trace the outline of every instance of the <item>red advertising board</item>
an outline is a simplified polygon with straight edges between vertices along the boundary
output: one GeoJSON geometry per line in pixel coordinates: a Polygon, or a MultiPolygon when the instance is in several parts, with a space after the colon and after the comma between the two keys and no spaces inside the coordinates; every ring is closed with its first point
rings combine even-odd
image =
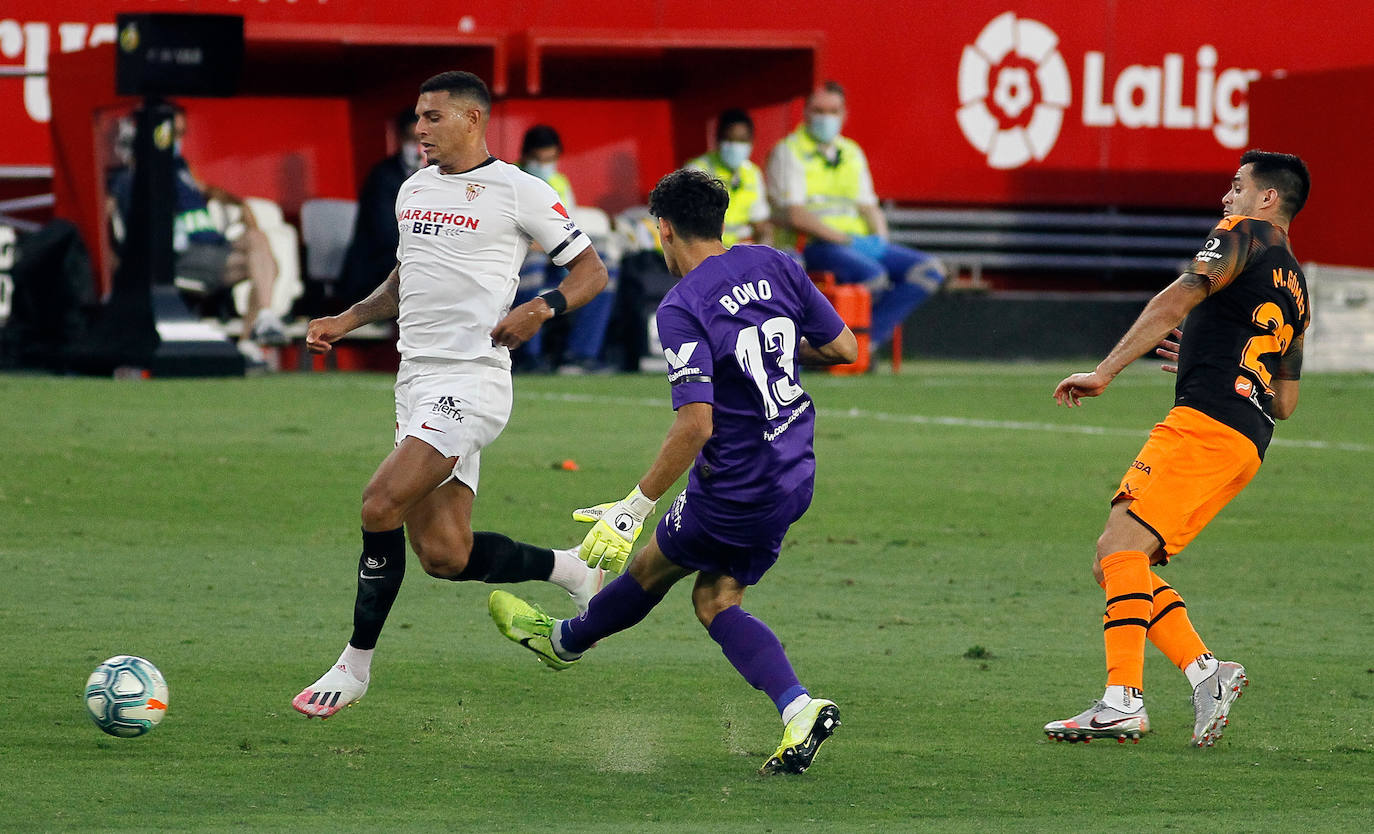
{"type": "MultiPolygon", "coordinates": [[[[450,31],[456,43],[484,39],[493,45],[504,91],[494,119],[493,152],[513,156],[522,127],[553,113],[569,147],[568,165],[580,192],[622,203],[642,195],[664,170],[706,144],[705,103],[700,127],[668,124],[685,112],[668,106],[682,94],[721,108],[738,103],[744,89],[759,124],[756,160],[801,117],[800,91],[819,78],[836,78],[848,88],[851,115],[844,132],[866,147],[881,197],[916,203],[1207,206],[1250,138],[1249,85],[1262,76],[1374,64],[1374,15],[1355,14],[1347,2],[1202,4],[1173,0],[1092,4],[1074,0],[930,2],[737,2],[733,0],[617,0],[467,4],[428,0],[393,3],[329,0],[88,0],[73,4],[8,0],[0,12],[0,68],[40,73],[61,55],[113,42],[115,14],[128,11],[241,13],[246,17],[249,43],[267,38],[297,44],[369,40],[406,45],[408,32],[424,30],[433,71],[450,68],[434,42],[450,31]],[[807,77],[772,101],[758,92],[754,71],[704,47],[742,48],[741,40],[792,43],[815,54],[807,77]],[[693,59],[704,65],[678,87],[638,88],[635,81],[654,74],[654,53],[635,44],[669,44],[677,39],[703,47],[693,59]]],[[[336,104],[313,126],[310,119],[210,113],[216,146],[258,159],[277,150],[331,160],[339,151],[322,149],[343,129],[359,142],[360,127],[336,104]]],[[[0,76],[0,167],[53,165],[47,78],[0,76]]],[[[312,190],[348,193],[370,153],[382,151],[379,127],[375,147],[360,147],[352,171],[309,170],[312,190]]],[[[281,77],[300,106],[309,106],[309,52],[281,77]]],[[[260,162],[251,177],[273,189],[288,188],[260,162]]],[[[353,69],[385,78],[393,61],[353,69]]],[[[293,194],[268,194],[291,202],[303,195],[299,182],[293,194]]]]}

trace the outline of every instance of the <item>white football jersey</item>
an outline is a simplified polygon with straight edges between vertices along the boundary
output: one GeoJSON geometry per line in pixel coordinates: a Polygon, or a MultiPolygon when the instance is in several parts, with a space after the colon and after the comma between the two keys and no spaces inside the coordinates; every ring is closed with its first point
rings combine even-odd
{"type": "Polygon", "coordinates": [[[518,271],[534,239],[558,265],[564,265],[588,246],[590,241],[569,218],[555,191],[541,180],[493,157],[470,171],[444,175],[436,165],[423,168],[407,179],[397,195],[396,214],[400,235],[397,253],[400,280],[398,349],[404,359],[429,358],[466,360],[486,358],[509,368],[509,349],[493,345],[489,332],[510,309],[518,283],[518,271]]]}

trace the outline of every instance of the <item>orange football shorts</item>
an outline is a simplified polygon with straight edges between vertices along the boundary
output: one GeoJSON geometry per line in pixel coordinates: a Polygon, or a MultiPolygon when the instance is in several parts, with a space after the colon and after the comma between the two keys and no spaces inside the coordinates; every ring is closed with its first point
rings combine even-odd
{"type": "Polygon", "coordinates": [[[1254,443],[1238,431],[1194,409],[1180,406],[1172,408],[1164,420],[1152,429],[1148,440],[1122,479],[1111,503],[1130,500],[1129,513],[1152,530],[1163,542],[1167,557],[1181,552],[1230,500],[1240,493],[1257,472],[1261,462],[1254,443]]]}

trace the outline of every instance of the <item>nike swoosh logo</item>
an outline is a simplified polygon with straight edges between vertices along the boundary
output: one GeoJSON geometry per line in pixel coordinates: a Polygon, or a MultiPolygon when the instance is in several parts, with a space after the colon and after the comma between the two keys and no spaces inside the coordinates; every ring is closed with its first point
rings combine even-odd
{"type": "Polygon", "coordinates": [[[1222,700],[1223,694],[1222,689],[1219,680],[1215,683],[1216,689],[1216,693],[1211,697],[1218,701],[1222,700]]]}
{"type": "Polygon", "coordinates": [[[362,571],[360,571],[359,574],[360,579],[369,580],[377,579],[381,579],[386,578],[382,575],[369,575],[362,571]]]}
{"type": "Polygon", "coordinates": [[[1110,728],[1135,719],[1135,716],[1119,719],[1103,723],[1094,718],[1090,720],[1089,725],[1091,728],[1098,729],[1110,728]]]}
{"type": "Polygon", "coordinates": [[[429,426],[427,422],[423,422],[421,428],[424,429],[434,431],[441,433],[445,433],[444,430],[437,428],[429,426]]]}

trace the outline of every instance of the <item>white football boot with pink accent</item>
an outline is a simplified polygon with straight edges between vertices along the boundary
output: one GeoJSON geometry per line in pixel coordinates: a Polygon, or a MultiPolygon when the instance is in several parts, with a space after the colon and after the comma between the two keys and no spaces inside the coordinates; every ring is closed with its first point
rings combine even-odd
{"type": "Polygon", "coordinates": [[[292,701],[293,708],[307,717],[329,718],[345,708],[358,702],[368,690],[368,680],[357,680],[342,659],[314,683],[299,693],[292,701]]]}

